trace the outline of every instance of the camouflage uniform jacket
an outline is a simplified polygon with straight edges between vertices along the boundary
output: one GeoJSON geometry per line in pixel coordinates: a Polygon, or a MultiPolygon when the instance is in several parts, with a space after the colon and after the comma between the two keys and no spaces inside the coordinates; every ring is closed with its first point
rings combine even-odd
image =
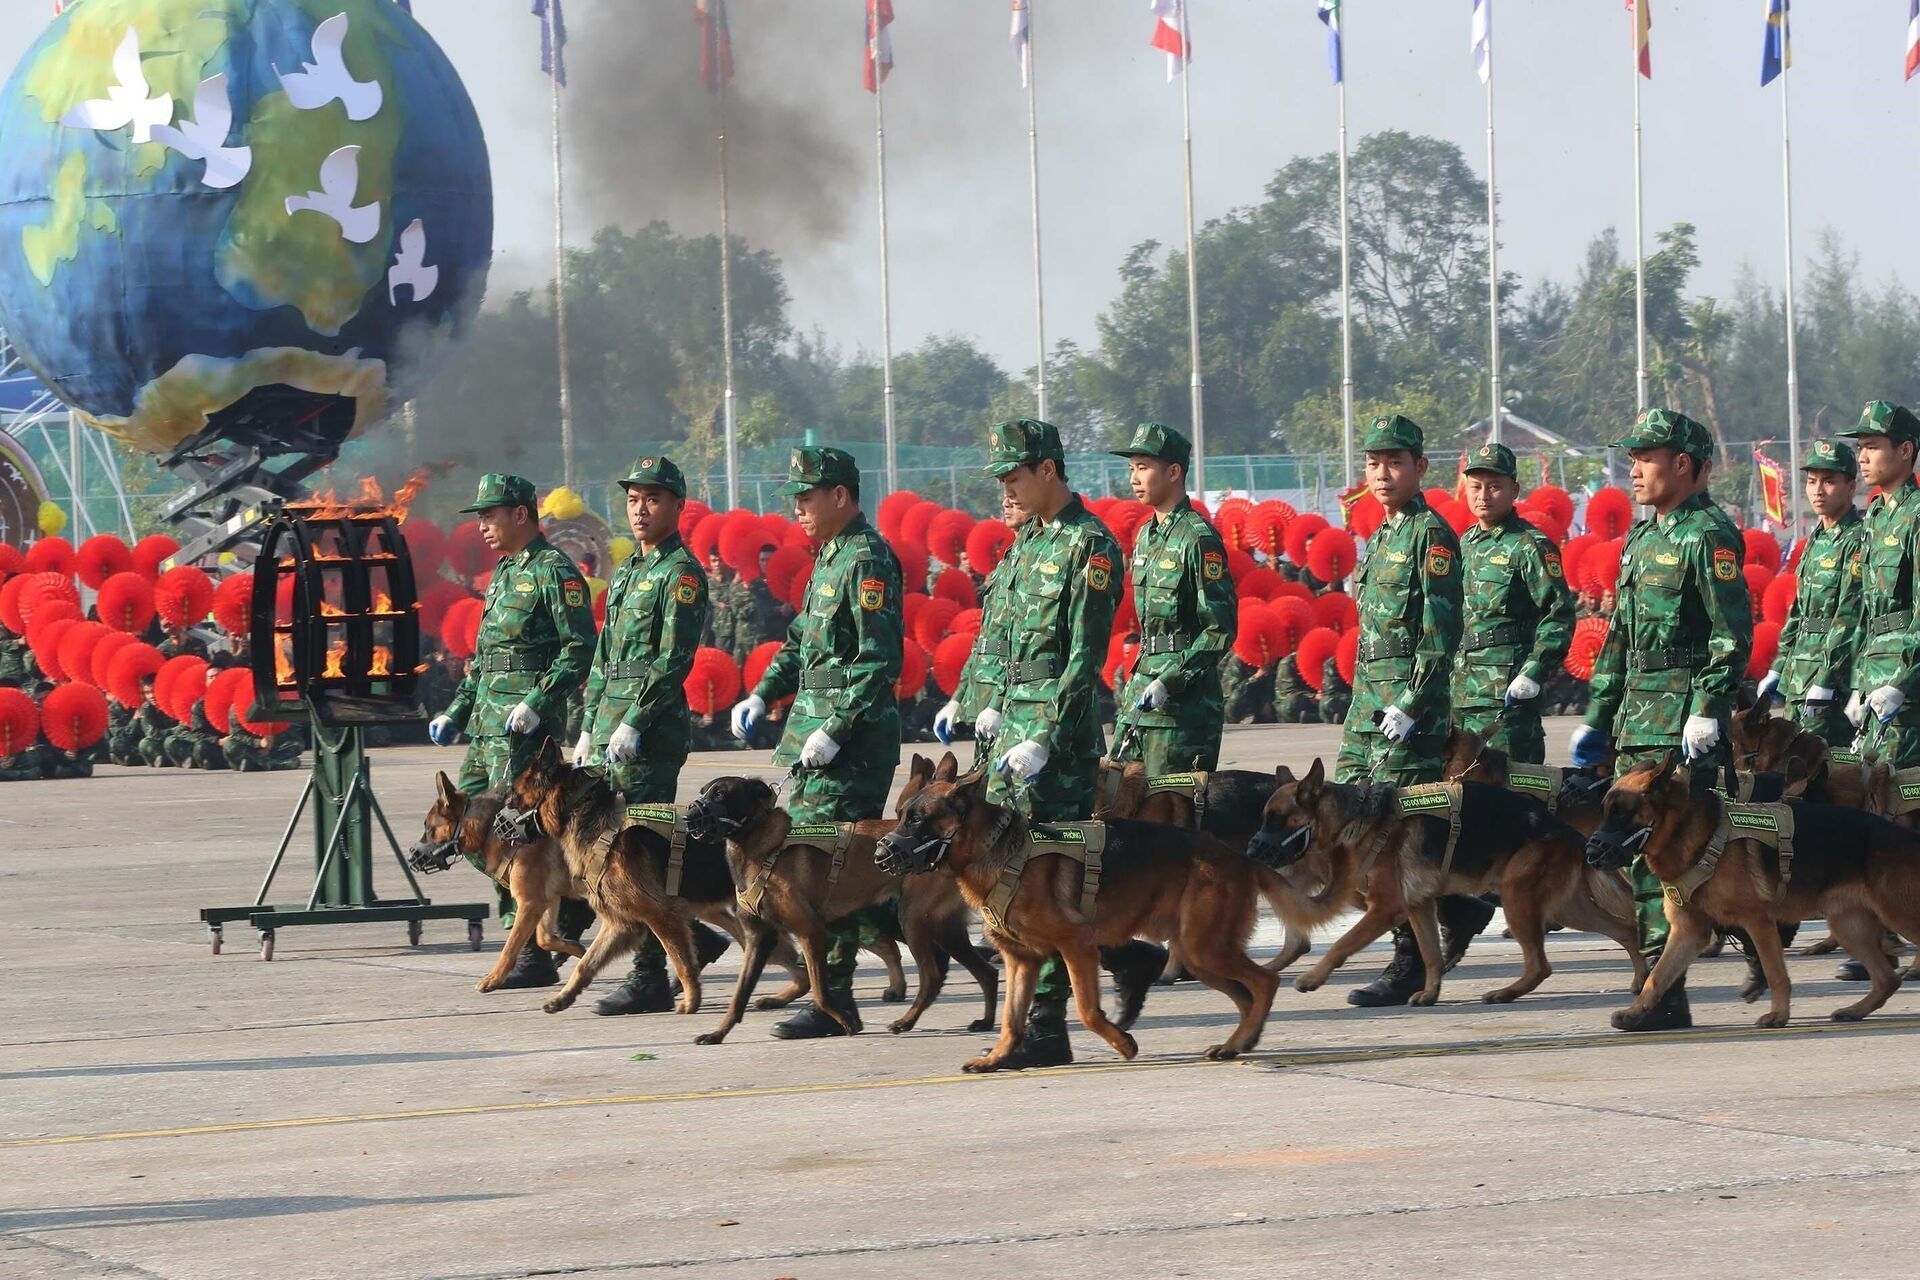
{"type": "Polygon", "coordinates": [[[1137,531],[1130,567],[1140,627],[1140,649],[1131,677],[1117,698],[1121,719],[1144,727],[1207,726],[1217,732],[1224,712],[1220,669],[1233,644],[1237,626],[1237,592],[1228,571],[1224,546],[1214,527],[1183,497],[1171,514],[1149,518],[1137,531]],[[1151,712],[1135,708],[1143,692],[1155,678],[1163,682],[1173,697],[1151,712]]]}
{"type": "Polygon", "coordinates": [[[599,637],[585,691],[583,725],[596,747],[603,747],[617,727],[625,723],[643,736],[662,731],[684,744],[691,729],[685,687],[708,614],[708,581],[677,533],[647,553],[637,550],[617,569],[608,590],[606,624],[599,637]]]}
{"type": "Polygon", "coordinates": [[[1020,527],[1014,541],[986,579],[980,593],[982,624],[963,669],[955,696],[961,707],[962,720],[971,721],[996,698],[1004,682],[1004,671],[1013,617],[1018,601],[1008,584],[1018,575],[1018,559],[1031,525],[1029,521],[1020,527]]]}
{"type": "Polygon", "coordinates": [[[1453,674],[1453,707],[1501,707],[1512,679],[1523,674],[1542,685],[1560,667],[1570,645],[1574,618],[1573,598],[1567,586],[1558,548],[1521,516],[1513,514],[1494,531],[1472,525],[1460,539],[1462,561],[1463,633],[1461,656],[1453,674]]]}
{"type": "Polygon", "coordinates": [[[1883,685],[1894,685],[1906,695],[1902,713],[1909,712],[1920,697],[1920,622],[1916,622],[1916,574],[1920,574],[1920,487],[1911,477],[1906,483],[1874,500],[1864,519],[1862,570],[1864,586],[1859,636],[1851,687],[1866,694],[1883,685]]]}
{"type": "Polygon", "coordinates": [[[734,582],[734,632],[731,650],[736,660],[743,664],[753,649],[764,642],[781,639],[791,621],[790,612],[772,593],[764,577],[758,577],[749,583],[734,582]]]}
{"type": "Polygon", "coordinates": [[[1708,496],[1693,495],[1672,512],[1634,526],[1625,543],[1611,627],[1594,669],[1586,723],[1610,735],[1619,749],[1680,747],[1686,717],[1696,715],[1726,721],[1750,655],[1753,625],[1739,537],[1708,496]]]}
{"type": "Polygon", "coordinates": [[[595,644],[595,625],[584,579],[571,559],[538,534],[520,553],[500,559],[488,586],[475,654],[445,714],[472,737],[505,736],[507,714],[524,700],[546,726],[558,731],[565,717],[568,697],[587,677],[595,644]]]}
{"type": "Polygon", "coordinates": [[[1371,728],[1373,713],[1391,704],[1420,722],[1416,734],[1445,734],[1452,663],[1460,645],[1462,592],[1458,541],[1451,528],[1417,494],[1402,510],[1387,518],[1369,541],[1367,553],[1354,579],[1360,637],[1350,717],[1364,716],[1363,730],[1371,728]]]}
{"type": "Polygon", "coordinates": [[[1864,553],[1868,523],[1857,509],[1850,509],[1830,528],[1821,522],[1809,536],[1798,563],[1795,595],[1779,639],[1781,692],[1790,703],[1804,701],[1808,688],[1818,686],[1844,698],[1844,691],[1851,689],[1855,649],[1861,638],[1864,591],[1864,553]]]}

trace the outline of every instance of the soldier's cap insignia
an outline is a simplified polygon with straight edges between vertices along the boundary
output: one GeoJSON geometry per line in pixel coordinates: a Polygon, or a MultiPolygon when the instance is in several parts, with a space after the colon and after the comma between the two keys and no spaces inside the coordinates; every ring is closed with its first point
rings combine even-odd
{"type": "Polygon", "coordinates": [[[1449,576],[1453,568],[1453,556],[1451,550],[1443,546],[1436,546],[1429,549],[1426,560],[1426,570],[1429,575],[1435,577],[1449,576]]]}
{"type": "Polygon", "coordinates": [[[1713,560],[1713,570],[1715,578],[1721,581],[1732,581],[1740,575],[1738,559],[1734,551],[1725,548],[1715,549],[1713,560]]]}
{"type": "Polygon", "coordinates": [[[643,458],[640,464],[640,468],[644,470],[653,468],[655,464],[655,459],[650,457],[643,458]]]}

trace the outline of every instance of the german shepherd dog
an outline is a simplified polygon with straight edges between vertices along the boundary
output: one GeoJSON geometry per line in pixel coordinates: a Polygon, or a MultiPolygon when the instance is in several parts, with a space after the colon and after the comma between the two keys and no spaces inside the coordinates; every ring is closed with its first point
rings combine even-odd
{"type": "Polygon", "coordinates": [[[492,968],[476,985],[480,992],[494,991],[506,977],[526,946],[533,941],[548,951],[581,958],[585,950],[558,933],[558,914],[563,896],[586,897],[586,887],[573,876],[557,844],[544,838],[515,846],[494,834],[494,820],[509,793],[503,786],[472,797],[460,791],[444,771],[436,776],[436,799],[426,816],[422,838],[408,850],[408,863],[424,874],[444,870],[463,854],[480,857],[486,874],[497,880],[504,874],[517,907],[515,921],[492,968]]]}
{"type": "MultiPolygon", "coordinates": [[[[1196,978],[1231,998],[1241,1015],[1233,1035],[1205,1051],[1209,1059],[1231,1059],[1256,1047],[1274,997],[1278,980],[1246,953],[1259,897],[1258,878],[1245,855],[1202,833],[1128,820],[1109,821],[1102,874],[1092,919],[1080,912],[1084,867],[1062,853],[1039,851],[1027,859],[1001,924],[988,923],[988,939],[1003,953],[1008,979],[1000,1038],[989,1052],[964,1064],[966,1072],[998,1071],[1022,1046],[1040,968],[1050,954],[1059,953],[1070,976],[1079,1019],[1126,1060],[1137,1055],[1135,1039],[1108,1019],[1100,1006],[1100,948],[1143,938],[1175,941],[1196,978]]],[[[881,866],[914,879],[954,884],[976,909],[987,903],[1010,860],[1027,847],[1030,825],[1017,811],[987,802],[985,771],[927,786],[904,807],[899,823],[882,842],[881,866]]]]}
{"type": "MultiPolygon", "coordinates": [[[[1882,1006],[1900,983],[1880,944],[1884,930],[1920,937],[1920,836],[1876,815],[1838,806],[1801,802],[1794,805],[1796,827],[1815,836],[1802,842],[1783,887],[1778,852],[1755,839],[1729,838],[1716,865],[1683,905],[1670,893],[1665,908],[1672,929],[1661,958],[1629,1013],[1645,1013],[1681,978],[1717,926],[1744,929],[1756,945],[1772,1000],[1756,1025],[1765,1028],[1784,1026],[1790,1017],[1790,984],[1776,925],[1822,915],[1843,947],[1868,970],[1873,987],[1865,998],[1831,1013],[1834,1020],[1857,1021],[1882,1006]]],[[[1619,778],[1607,796],[1602,826],[1589,845],[1589,857],[1606,866],[1625,866],[1637,849],[1660,880],[1673,885],[1702,861],[1725,811],[1719,795],[1695,792],[1671,753],[1660,764],[1641,763],[1619,778]]]]}
{"type": "MultiPolygon", "coordinates": [[[[918,971],[918,991],[912,1006],[888,1027],[895,1034],[911,1030],[943,988],[948,958],[957,959],[979,983],[985,998],[984,1016],[970,1025],[970,1031],[990,1030],[1000,977],[971,941],[966,904],[951,886],[906,883],[874,866],[874,851],[879,839],[894,827],[893,819],[858,822],[836,878],[832,873],[833,851],[810,843],[788,842],[793,819],[778,803],[776,788],[760,779],[724,777],[709,782],[687,809],[688,831],[697,838],[722,843],[735,884],[750,885],[771,853],[780,851],[767,878],[757,916],[741,912],[743,962],[733,997],[719,1026],[697,1038],[697,1044],[719,1044],[740,1020],[778,937],[792,934],[804,956],[812,1001],[852,1035],[863,1029],[857,1010],[831,1000],[825,986],[829,922],[898,897],[901,926],[918,971]]],[[[931,761],[915,756],[907,794],[930,784],[936,770],[931,761]]]]}
{"type": "Polygon", "coordinates": [[[1740,772],[1794,774],[1805,781],[1804,795],[1807,800],[1886,815],[1891,807],[1891,770],[1884,767],[1843,764],[1832,761],[1827,741],[1788,718],[1773,715],[1769,701],[1759,701],[1739,711],[1730,721],[1729,744],[1740,772]]]}
{"type": "MultiPolygon", "coordinates": [[[[1278,868],[1304,859],[1324,884],[1362,888],[1367,906],[1362,916],[1294,986],[1303,992],[1317,989],[1341,964],[1404,918],[1411,922],[1426,969],[1426,985],[1410,1002],[1425,1006],[1437,1002],[1443,973],[1436,907],[1439,896],[1497,891],[1526,964],[1518,980],[1484,995],[1488,1002],[1509,1002],[1535,989],[1552,972],[1543,946],[1548,918],[1610,937],[1629,953],[1637,982],[1645,976],[1645,961],[1638,948],[1630,890],[1620,876],[1587,867],[1583,837],[1535,800],[1488,783],[1464,782],[1460,834],[1451,865],[1442,870],[1449,825],[1445,817],[1401,816],[1392,784],[1341,785],[1327,782],[1318,759],[1299,780],[1283,765],[1260,832],[1249,850],[1253,857],[1278,868]]],[[[1328,895],[1329,919],[1347,904],[1328,895]]]]}

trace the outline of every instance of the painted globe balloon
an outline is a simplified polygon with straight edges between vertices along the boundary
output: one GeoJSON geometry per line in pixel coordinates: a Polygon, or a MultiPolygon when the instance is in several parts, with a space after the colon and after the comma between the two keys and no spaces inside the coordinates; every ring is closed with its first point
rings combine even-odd
{"type": "Polygon", "coordinates": [[[284,449],[326,449],[380,422],[420,384],[478,309],[492,249],[492,186],[485,141],[472,103],[452,65],[424,29],[392,0],[75,0],[32,45],[0,97],[0,321],[32,370],[87,421],[146,451],[164,452],[203,433],[284,449]]]}

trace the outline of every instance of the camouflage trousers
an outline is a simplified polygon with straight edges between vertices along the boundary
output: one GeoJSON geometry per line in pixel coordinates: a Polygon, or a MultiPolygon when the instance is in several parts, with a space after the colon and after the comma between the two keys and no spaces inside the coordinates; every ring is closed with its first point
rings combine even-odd
{"type": "Polygon", "coordinates": [[[1149,776],[1195,771],[1212,771],[1217,769],[1221,736],[1221,720],[1216,715],[1203,723],[1187,723],[1171,726],[1143,726],[1117,725],[1110,758],[1116,763],[1144,762],[1149,776]]]}
{"type": "Polygon", "coordinates": [[[1356,683],[1344,719],[1342,737],[1335,768],[1336,778],[1364,779],[1369,776],[1392,780],[1440,781],[1448,727],[1448,706],[1444,697],[1423,699],[1414,712],[1416,722],[1413,736],[1405,742],[1390,741],[1381,731],[1376,717],[1398,697],[1398,689],[1365,678],[1356,683]]]}
{"type": "Polygon", "coordinates": [[[1539,697],[1507,706],[1454,707],[1453,717],[1455,726],[1483,737],[1487,746],[1503,752],[1514,762],[1529,764],[1543,764],[1545,760],[1545,738],[1539,706],[1539,697]]]}
{"type": "MultiPolygon", "coordinates": [[[[544,731],[524,735],[516,734],[478,736],[471,739],[455,785],[466,795],[477,795],[494,786],[510,783],[531,761],[549,737],[544,731]]],[[[578,937],[593,920],[593,913],[585,900],[565,898],[561,902],[559,930],[568,937],[578,937]]],[[[516,916],[516,905],[507,884],[494,880],[498,913],[502,927],[510,929],[516,916]]],[[[466,858],[477,870],[485,871],[482,860],[472,854],[466,858]]]]}
{"type": "Polygon", "coordinates": [[[1845,696],[1821,706],[1815,706],[1804,701],[1792,703],[1790,715],[1797,725],[1821,738],[1832,748],[1850,751],[1859,735],[1845,715],[1845,696]]]}
{"type": "Polygon", "coordinates": [[[1920,766],[1920,705],[1902,707],[1889,723],[1881,724],[1868,712],[1864,728],[1857,735],[1863,754],[1874,762],[1886,762],[1896,769],[1920,766]]]}
{"type": "MultiPolygon", "coordinates": [[[[1633,892],[1640,944],[1650,963],[1664,947],[1671,929],[1667,916],[1664,884],[1648,867],[1643,858],[1636,856],[1628,868],[1627,876],[1633,892]]],[[[1722,782],[1727,756],[1725,737],[1705,759],[1686,762],[1692,790],[1701,794],[1722,782]]],[[[1680,750],[1671,743],[1649,746],[1617,747],[1615,767],[1616,777],[1642,762],[1657,763],[1680,750]]]]}
{"type": "MultiPolygon", "coordinates": [[[[795,823],[854,822],[882,816],[899,756],[897,743],[888,761],[883,750],[860,752],[856,745],[844,750],[827,769],[801,770],[790,784],[786,806],[795,823]]],[[[897,904],[889,902],[858,910],[828,923],[828,950],[824,985],[831,994],[850,1000],[860,947],[877,943],[882,936],[898,936],[897,904]]]]}
{"type": "MultiPolygon", "coordinates": [[[[994,802],[1015,807],[1032,822],[1067,822],[1086,819],[1093,813],[1098,797],[1100,754],[1096,751],[1069,759],[1051,758],[1040,778],[1027,785],[1013,785],[1004,781],[1006,775],[995,773],[989,784],[990,799],[996,786],[1002,788],[1004,796],[994,802]]],[[[1064,964],[1057,954],[1048,956],[1037,977],[1034,995],[1034,1017],[1037,1022],[1064,1025],[1065,1007],[1071,996],[1071,984],[1064,964]]],[[[1010,744],[1021,738],[1009,735],[1004,727],[1000,738],[1010,744]]]]}

